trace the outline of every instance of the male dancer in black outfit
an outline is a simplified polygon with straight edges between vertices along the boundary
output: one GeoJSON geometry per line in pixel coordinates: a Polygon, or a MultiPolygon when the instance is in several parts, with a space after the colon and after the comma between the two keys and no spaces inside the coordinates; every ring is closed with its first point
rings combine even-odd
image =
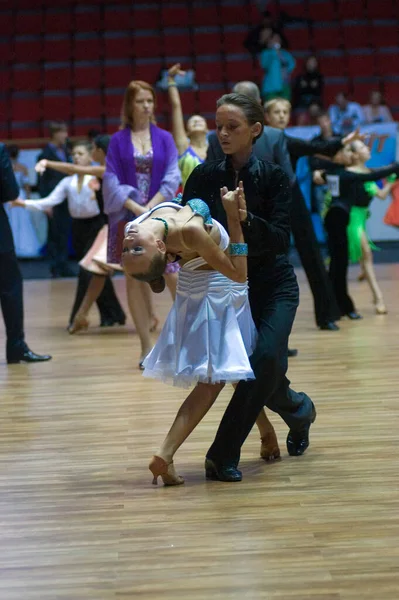
{"type": "Polygon", "coordinates": [[[23,298],[22,279],[15,252],[11,229],[3,204],[18,199],[19,189],[13,171],[9,156],[4,145],[0,143],[0,302],[6,329],[7,342],[6,347],[7,362],[10,364],[24,362],[39,362],[51,360],[51,355],[38,355],[31,351],[24,340],[23,317],[23,298]]]}
{"type": "MultiPolygon", "coordinates": [[[[265,127],[263,135],[258,139],[254,146],[254,153],[260,159],[276,163],[287,173],[293,186],[293,195],[291,213],[291,226],[294,242],[310,285],[314,300],[315,316],[317,325],[320,329],[334,331],[340,328],[333,322],[341,317],[336,303],[332,287],[325,268],[309,211],[294,175],[298,158],[303,155],[316,154],[334,155],[342,146],[341,142],[336,140],[332,142],[323,140],[314,143],[286,136],[278,123],[272,123],[272,127],[265,127]]],[[[222,160],[224,155],[215,132],[209,136],[209,147],[206,160],[222,160]]],[[[240,82],[235,86],[234,91],[247,95],[256,101],[260,101],[260,95],[256,84],[249,82],[240,82]]]]}
{"type": "Polygon", "coordinates": [[[264,405],[276,412],[282,417],[290,429],[287,439],[287,448],[291,455],[301,455],[309,445],[309,429],[316,416],[312,401],[305,393],[292,390],[286,377],[288,340],[299,300],[299,292],[295,274],[286,257],[289,245],[291,189],[288,177],[277,165],[258,159],[252,151],[251,141],[262,132],[264,117],[261,106],[246,96],[239,94],[230,94],[219,99],[216,117],[219,137],[227,156],[220,161],[207,162],[195,168],[185,185],[183,203],[194,198],[200,198],[208,204],[212,216],[226,226],[226,216],[220,200],[220,190],[224,185],[229,189],[235,189],[239,181],[243,182],[247,206],[247,216],[242,224],[245,240],[248,245],[248,279],[251,310],[258,333],[257,345],[251,357],[251,363],[257,381],[240,381],[221,422],[215,440],[207,454],[206,469],[207,477],[224,481],[240,481],[242,476],[238,468],[241,447],[264,405]]]}
{"type": "MultiPolygon", "coordinates": [[[[67,201],[66,200],[52,209],[52,214],[48,220],[48,253],[50,261],[50,266],[51,274],[53,278],[74,276],[74,273],[69,269],[67,264],[68,256],[68,240],[71,223],[71,218],[69,213],[67,201]]],[[[50,140],[37,158],[38,162],[44,159],[63,162],[72,162],[72,158],[67,145],[68,132],[66,123],[62,121],[54,121],[49,123],[50,140]]],[[[47,197],[67,174],[51,170],[47,170],[39,177],[38,184],[38,188],[41,198],[47,197]]]]}

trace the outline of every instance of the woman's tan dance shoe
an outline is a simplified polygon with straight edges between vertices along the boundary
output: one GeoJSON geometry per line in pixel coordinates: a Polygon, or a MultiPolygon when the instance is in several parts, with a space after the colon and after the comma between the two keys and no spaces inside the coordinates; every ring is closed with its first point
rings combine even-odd
{"type": "Polygon", "coordinates": [[[87,318],[83,316],[76,315],[72,323],[68,328],[68,333],[73,334],[79,331],[87,330],[89,326],[89,322],[87,318]]]}
{"type": "Polygon", "coordinates": [[[272,461],[280,458],[280,451],[277,438],[273,428],[267,435],[261,438],[260,457],[267,461],[272,461]]]}
{"type": "Polygon", "coordinates": [[[158,456],[154,455],[150,461],[149,468],[153,475],[153,485],[157,485],[159,476],[161,477],[165,486],[173,486],[180,485],[184,483],[184,479],[180,476],[178,476],[173,465],[173,461],[169,464],[162,458],[158,456]]]}

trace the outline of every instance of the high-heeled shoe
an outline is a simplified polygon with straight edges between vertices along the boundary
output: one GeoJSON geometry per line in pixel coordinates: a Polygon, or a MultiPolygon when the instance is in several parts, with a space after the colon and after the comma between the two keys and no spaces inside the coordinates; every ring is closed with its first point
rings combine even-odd
{"type": "Polygon", "coordinates": [[[168,463],[162,458],[156,455],[154,455],[150,461],[149,468],[153,475],[153,479],[152,484],[157,485],[158,481],[158,477],[161,477],[165,486],[174,486],[184,484],[184,479],[176,473],[173,462],[168,463]]]}
{"type": "Polygon", "coordinates": [[[271,461],[275,460],[280,459],[281,456],[277,438],[274,429],[261,438],[260,457],[267,461],[271,461]]]}
{"type": "Polygon", "coordinates": [[[73,321],[69,326],[67,330],[68,330],[69,334],[73,334],[79,331],[87,330],[89,326],[89,322],[87,318],[83,316],[76,315],[73,321]]]}
{"type": "Polygon", "coordinates": [[[376,314],[379,315],[384,315],[388,313],[387,309],[383,301],[381,300],[382,301],[377,301],[375,302],[375,306],[376,314]]]}
{"type": "Polygon", "coordinates": [[[144,364],[145,359],[146,359],[149,354],[151,350],[150,350],[147,352],[142,354],[139,361],[139,365],[138,365],[140,370],[144,370],[145,369],[144,364]]]}
{"type": "Polygon", "coordinates": [[[155,332],[159,324],[159,320],[156,315],[152,315],[151,318],[150,332],[152,333],[155,332]]]}

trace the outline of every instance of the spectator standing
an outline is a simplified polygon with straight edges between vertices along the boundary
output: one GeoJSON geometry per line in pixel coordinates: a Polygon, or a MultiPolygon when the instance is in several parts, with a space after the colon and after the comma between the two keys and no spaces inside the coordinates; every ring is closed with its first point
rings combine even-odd
{"type": "Polygon", "coordinates": [[[291,75],[296,65],[296,61],[290,52],[282,48],[282,41],[281,37],[278,33],[274,33],[270,39],[267,47],[261,53],[259,58],[260,64],[265,72],[262,84],[262,95],[265,101],[278,97],[290,100],[291,96],[291,87],[290,83],[291,75]]]}
{"type": "Polygon", "coordinates": [[[296,111],[305,111],[314,103],[322,105],[322,97],[324,85],[324,78],[319,69],[318,59],[314,56],[309,56],[306,61],[303,72],[296,77],[294,89],[294,107],[296,111]]]}

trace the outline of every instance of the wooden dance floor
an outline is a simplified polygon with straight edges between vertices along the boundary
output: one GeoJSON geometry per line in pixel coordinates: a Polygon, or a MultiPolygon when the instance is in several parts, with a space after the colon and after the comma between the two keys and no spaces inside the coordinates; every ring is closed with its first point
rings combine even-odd
{"type": "MultiPolygon", "coordinates": [[[[243,483],[204,482],[203,458],[231,393],[227,388],[207,417],[175,457],[177,469],[186,479],[184,487],[168,488],[152,486],[147,464],[170,425],[185,392],[143,379],[137,367],[139,348],[131,326],[101,330],[95,326],[98,317],[93,310],[92,327],[87,334],[70,336],[65,332],[75,281],[29,281],[24,284],[27,339],[35,351],[53,353],[53,361],[45,364],[6,366],[1,344],[0,376],[1,414],[0,461],[0,600],[107,600],[139,598],[143,600],[258,600],[397,600],[399,596],[399,354],[399,265],[380,265],[377,271],[389,310],[387,316],[375,316],[367,285],[356,281],[357,271],[351,271],[351,289],[364,321],[342,321],[340,333],[320,332],[314,326],[311,297],[300,271],[301,303],[290,345],[299,349],[299,356],[290,360],[289,376],[295,389],[308,391],[316,403],[319,416],[311,431],[311,445],[304,457],[290,458],[285,449],[286,426],[272,414],[282,450],[282,461],[268,465],[259,458],[258,431],[253,430],[242,452],[243,483]]],[[[163,320],[170,304],[167,292],[155,300],[163,320]]],[[[115,283],[123,298],[123,279],[115,283]]]]}

